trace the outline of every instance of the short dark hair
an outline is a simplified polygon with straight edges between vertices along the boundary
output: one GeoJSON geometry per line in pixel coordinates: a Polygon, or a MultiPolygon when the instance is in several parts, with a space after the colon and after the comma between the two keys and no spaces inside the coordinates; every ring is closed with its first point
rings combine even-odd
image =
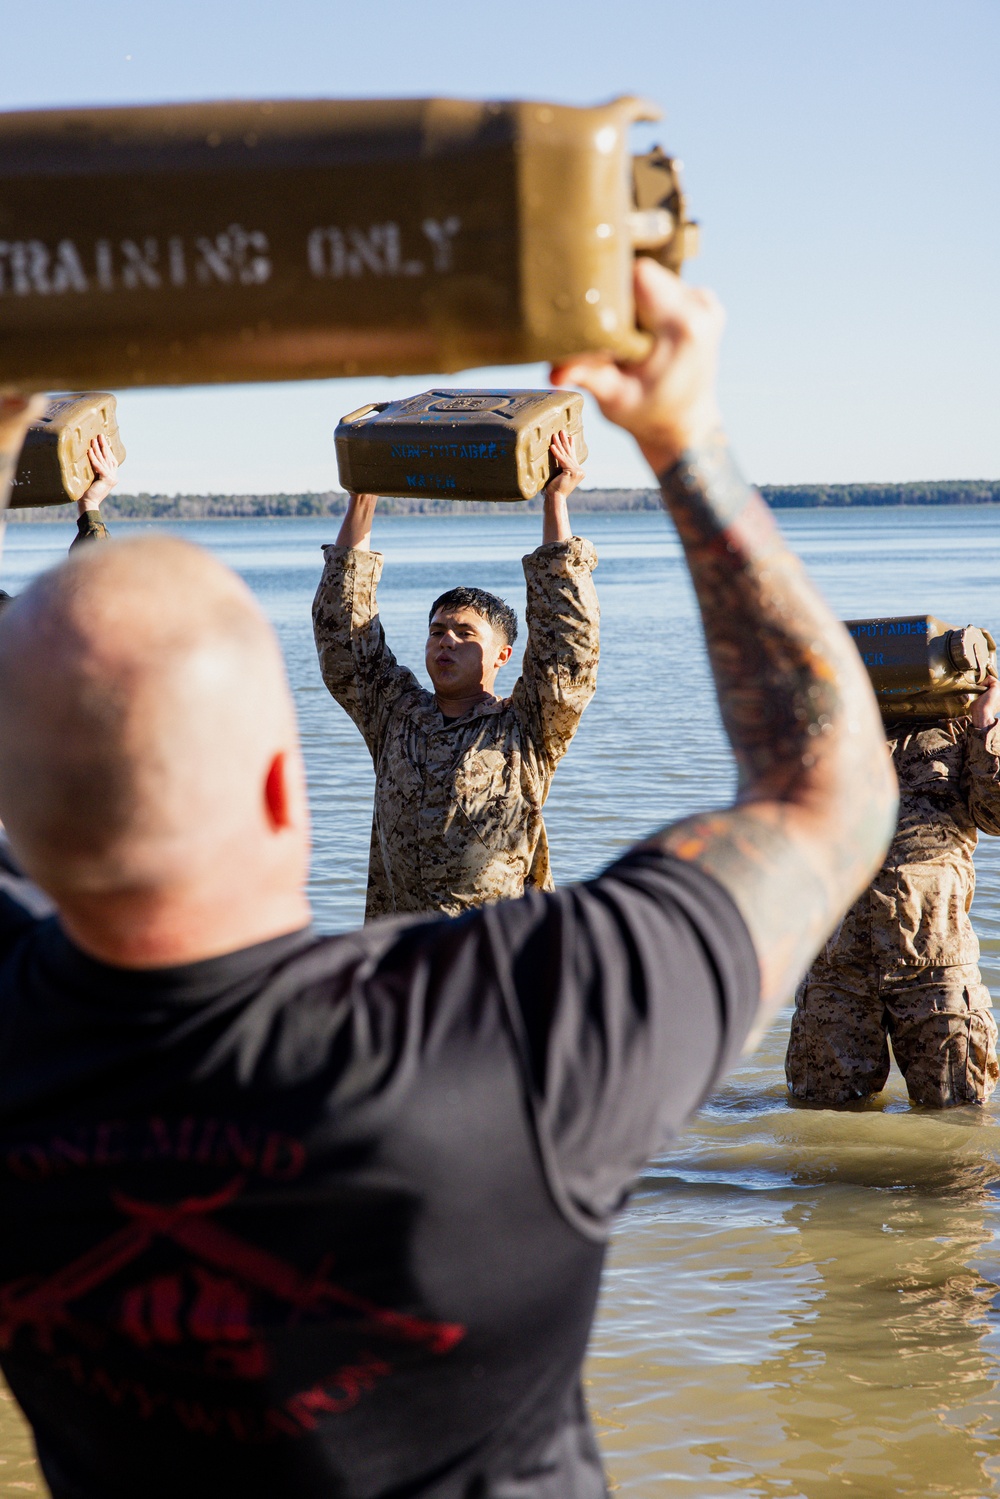
{"type": "Polygon", "coordinates": [[[449,590],[437,598],[432,605],[429,614],[429,625],[439,609],[455,610],[463,608],[471,609],[487,620],[496,632],[503,637],[508,645],[513,646],[517,637],[517,615],[513,608],[503,600],[485,590],[475,587],[459,586],[449,590]]]}

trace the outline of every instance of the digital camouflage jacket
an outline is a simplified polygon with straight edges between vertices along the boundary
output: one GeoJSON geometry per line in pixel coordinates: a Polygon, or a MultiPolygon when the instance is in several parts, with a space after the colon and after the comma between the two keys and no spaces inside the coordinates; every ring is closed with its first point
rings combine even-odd
{"type": "Polygon", "coordinates": [[[519,677],[509,698],[484,703],[459,719],[447,719],[410,670],[398,664],[386,642],[377,611],[376,589],[384,561],[380,553],[325,545],[325,568],[313,605],[314,630],[322,674],[327,687],[361,731],[375,764],[376,779],[366,919],[394,912],[441,912],[452,916],[482,903],[520,896],[526,886],[553,888],[542,810],[556,766],[565,753],[595,689],[599,649],[599,607],[592,576],[598,558],[590,542],[577,538],[542,546],[523,560],[527,589],[528,640],[519,677]]]}
{"type": "Polygon", "coordinates": [[[77,519],[77,535],[70,544],[69,551],[79,546],[95,541],[101,541],[109,539],[109,532],[98,510],[87,510],[77,519]]]}
{"type": "Polygon", "coordinates": [[[982,733],[965,718],[917,725],[889,725],[887,735],[901,794],[898,826],[882,869],[830,938],[824,954],[829,962],[862,964],[888,970],[904,966],[946,966],[977,963],[980,948],[969,917],[975,886],[973,855],[980,831],[1000,836],[1000,724],[982,733]]]}

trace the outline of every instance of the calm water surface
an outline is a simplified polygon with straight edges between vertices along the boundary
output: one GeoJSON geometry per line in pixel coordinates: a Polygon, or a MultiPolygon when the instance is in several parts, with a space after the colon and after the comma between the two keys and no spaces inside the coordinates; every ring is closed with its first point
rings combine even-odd
{"type": "MultiPolygon", "coordinates": [[[[621,1492],[660,1499],[714,1499],[737,1494],[792,1499],[910,1495],[977,1499],[1000,1494],[1000,1346],[996,1108],[928,1113],[910,1108],[897,1072],[875,1104],[842,1111],[794,1111],[786,1105],[782,1069],[788,1014],[759,1051],[731,1076],[676,1144],[644,1177],[616,1234],[588,1368],[589,1392],[614,1484],[621,1492]]],[[[595,872],[632,840],[684,812],[726,800],[733,777],[719,727],[687,577],[676,542],[661,516],[582,516],[580,527],[599,547],[603,635],[599,690],[555,783],[546,812],[557,881],[595,872]]],[[[298,705],[309,769],[316,844],[310,893],[320,927],[341,931],[362,920],[373,776],[361,739],[319,681],[307,614],[329,521],[190,522],[172,528],[206,545],[245,576],[280,632],[298,705]]],[[[996,586],[1000,511],[985,508],[784,513],[782,527],[843,617],[931,611],[952,623],[1000,626],[996,586]]],[[[520,557],[539,541],[539,518],[505,511],[496,517],[379,518],[376,538],[387,558],[381,594],[383,618],[398,656],[420,668],[427,606],[436,593],[461,580],[501,592],[524,611],[520,557]]],[[[979,884],[974,911],[987,983],[1000,993],[1000,841],[984,840],[977,858],[979,884]]],[[[60,524],[9,527],[2,583],[12,592],[62,553],[73,532],[60,524]]],[[[27,1438],[8,1402],[0,1404],[0,1496],[42,1492],[27,1438]]]]}

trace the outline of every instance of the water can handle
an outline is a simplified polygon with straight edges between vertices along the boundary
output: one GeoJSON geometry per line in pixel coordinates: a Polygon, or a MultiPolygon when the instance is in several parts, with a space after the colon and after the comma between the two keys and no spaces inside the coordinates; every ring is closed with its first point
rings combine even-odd
{"type": "Polygon", "coordinates": [[[382,412],[391,402],[379,402],[377,403],[369,403],[344,416],[340,420],[341,425],[350,424],[373,412],[382,412]]]}

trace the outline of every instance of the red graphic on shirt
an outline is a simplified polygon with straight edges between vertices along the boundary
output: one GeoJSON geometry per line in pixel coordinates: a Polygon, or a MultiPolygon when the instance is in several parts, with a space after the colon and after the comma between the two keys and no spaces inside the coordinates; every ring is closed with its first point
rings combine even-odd
{"type": "Polygon", "coordinates": [[[257,1338],[250,1325],[250,1297],[240,1285],[193,1265],[187,1274],[161,1275],[126,1291],[122,1300],[120,1331],[138,1347],[178,1344],[190,1340],[207,1344],[206,1363],[210,1373],[244,1379],[260,1379],[269,1372],[270,1363],[264,1342],[257,1338]]]}
{"type": "MultiPolygon", "coordinates": [[[[330,1279],[331,1258],[327,1257],[311,1275],[221,1226],[211,1215],[234,1202],[245,1185],[240,1176],[212,1195],[165,1204],[142,1201],[121,1193],[111,1194],[114,1203],[128,1221],[122,1228],[48,1278],[16,1280],[0,1288],[0,1347],[8,1348],[21,1329],[31,1330],[38,1346],[52,1354],[56,1330],[63,1329],[86,1347],[101,1343],[101,1331],[75,1316],[72,1306],[134,1262],[158,1240],[169,1240],[189,1256],[179,1270],[155,1275],[123,1290],[116,1330],[137,1348],[201,1347],[199,1366],[206,1373],[228,1379],[259,1380],[270,1371],[268,1346],[251,1321],[253,1296],[262,1294],[286,1306],[292,1322],[307,1313],[321,1314],[329,1327],[331,1311],[338,1314],[335,1325],[359,1337],[415,1345],[437,1356],[449,1352],[466,1334],[461,1324],[434,1321],[381,1306],[330,1279]]],[[[357,1360],[329,1376],[341,1395],[331,1395],[329,1380],[290,1398],[281,1409],[293,1415],[298,1431],[316,1426],[314,1411],[347,1409],[394,1366],[364,1349],[357,1360]]],[[[63,1359],[61,1365],[74,1375],[75,1361],[63,1359]]],[[[155,1398],[141,1386],[147,1403],[155,1398]]]]}

